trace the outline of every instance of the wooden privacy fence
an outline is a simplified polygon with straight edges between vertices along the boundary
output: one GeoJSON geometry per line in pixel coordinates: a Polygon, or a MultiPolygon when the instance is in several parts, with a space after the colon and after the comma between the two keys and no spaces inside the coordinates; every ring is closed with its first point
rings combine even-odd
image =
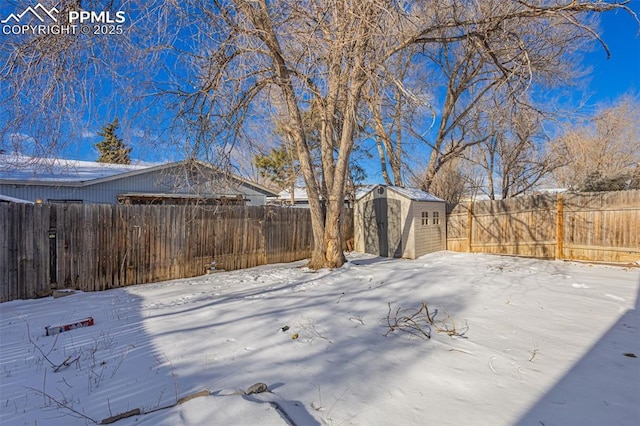
{"type": "MultiPolygon", "coordinates": [[[[86,291],[93,291],[178,278],[185,278],[205,274],[215,261],[215,269],[232,270],[267,264],[300,260],[310,256],[313,242],[309,209],[271,207],[227,207],[88,205],[75,204],[59,205],[49,204],[39,205],[0,203],[0,302],[47,295],[55,288],[74,288],[86,291]]],[[[343,226],[344,241],[353,237],[352,210],[347,210],[343,226]]]]}
{"type": "Polygon", "coordinates": [[[582,260],[608,262],[634,262],[640,260],[640,190],[615,192],[575,194],[571,193],[528,196],[498,201],[483,201],[455,206],[447,216],[447,250],[529,256],[540,258],[582,260]]]}

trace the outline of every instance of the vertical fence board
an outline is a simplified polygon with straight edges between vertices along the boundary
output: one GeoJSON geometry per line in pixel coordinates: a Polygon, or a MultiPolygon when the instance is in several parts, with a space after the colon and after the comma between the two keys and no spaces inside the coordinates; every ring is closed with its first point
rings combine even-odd
{"type": "Polygon", "coordinates": [[[9,215],[9,209],[12,204],[6,203],[0,203],[0,302],[11,300],[9,297],[9,272],[11,268],[9,257],[10,242],[9,234],[12,230],[13,224],[9,215]]]}
{"type": "Polygon", "coordinates": [[[8,211],[9,203],[0,203],[0,303],[9,300],[9,278],[8,280],[9,264],[8,254],[9,248],[9,242],[8,233],[10,232],[9,227],[9,223],[10,223],[8,211]]]}
{"type": "Polygon", "coordinates": [[[18,209],[20,213],[24,218],[21,224],[20,231],[21,240],[18,253],[19,265],[18,276],[19,282],[26,283],[18,288],[18,294],[20,298],[26,298],[26,294],[33,293],[33,284],[32,277],[30,273],[32,268],[33,254],[32,250],[33,226],[33,205],[25,204],[20,204],[18,209]]]}
{"type": "Polygon", "coordinates": [[[10,226],[9,209],[10,203],[0,203],[0,302],[8,301],[9,300],[9,276],[8,276],[10,268],[9,259],[9,245],[10,237],[9,239],[10,226]]]}
{"type": "Polygon", "coordinates": [[[9,300],[20,298],[18,290],[19,283],[18,278],[18,256],[19,246],[21,238],[20,229],[22,218],[19,216],[18,205],[13,203],[10,207],[10,216],[13,222],[9,227],[9,242],[10,246],[9,255],[9,264],[11,268],[9,272],[9,300]]]}

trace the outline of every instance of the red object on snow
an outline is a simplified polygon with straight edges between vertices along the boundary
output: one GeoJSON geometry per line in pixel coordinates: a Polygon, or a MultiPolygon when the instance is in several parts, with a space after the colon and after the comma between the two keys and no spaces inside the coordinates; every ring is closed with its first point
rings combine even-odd
{"type": "Polygon", "coordinates": [[[60,333],[82,327],[93,326],[94,324],[94,319],[91,317],[89,317],[84,319],[73,322],[65,325],[57,326],[49,326],[45,327],[46,336],[48,336],[60,333]]]}

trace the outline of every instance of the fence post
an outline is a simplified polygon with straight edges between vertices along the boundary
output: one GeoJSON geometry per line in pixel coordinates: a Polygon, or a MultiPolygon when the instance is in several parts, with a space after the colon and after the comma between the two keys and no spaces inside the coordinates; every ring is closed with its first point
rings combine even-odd
{"type": "Polygon", "coordinates": [[[468,252],[472,252],[472,235],[473,213],[473,201],[469,202],[468,213],[467,234],[467,236],[468,252]]]}
{"type": "Polygon", "coordinates": [[[563,250],[564,235],[563,216],[563,197],[561,193],[557,193],[557,229],[556,238],[557,242],[556,247],[556,259],[564,259],[563,250]]]}

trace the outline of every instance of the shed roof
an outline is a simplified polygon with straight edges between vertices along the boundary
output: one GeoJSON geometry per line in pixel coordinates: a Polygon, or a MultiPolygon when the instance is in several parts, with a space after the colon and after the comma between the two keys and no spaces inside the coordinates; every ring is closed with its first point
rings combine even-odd
{"type": "Polygon", "coordinates": [[[383,187],[395,192],[400,195],[411,200],[416,201],[445,202],[445,201],[428,192],[415,188],[409,188],[397,186],[392,186],[379,184],[377,185],[371,185],[360,188],[356,193],[356,200],[360,199],[378,187],[383,187]]]}

